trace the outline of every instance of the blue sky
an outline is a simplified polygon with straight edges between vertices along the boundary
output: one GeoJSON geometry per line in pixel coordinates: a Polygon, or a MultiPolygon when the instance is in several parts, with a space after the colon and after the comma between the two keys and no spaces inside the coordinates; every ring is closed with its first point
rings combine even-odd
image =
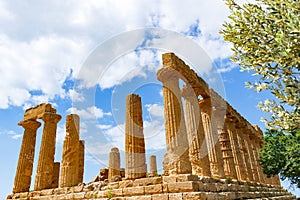
{"type": "MultiPolygon", "coordinates": [[[[230,45],[224,42],[218,32],[229,13],[222,0],[202,1],[193,0],[183,1],[113,1],[79,1],[24,2],[0,1],[0,92],[0,158],[1,162],[0,171],[0,200],[12,191],[15,172],[24,128],[16,126],[22,120],[25,109],[44,102],[50,102],[64,118],[58,123],[55,161],[61,161],[62,144],[65,133],[65,115],[77,112],[81,118],[81,138],[87,142],[84,182],[89,182],[98,173],[100,168],[107,165],[108,154],[111,147],[118,146],[122,152],[124,148],[124,125],[125,95],[135,92],[142,97],[147,154],[158,154],[158,163],[161,163],[164,150],[164,134],[161,84],[156,79],[155,73],[161,66],[161,56],[163,52],[174,51],[191,66],[236,109],[252,124],[257,124],[264,130],[264,124],[260,122],[260,118],[265,115],[256,106],[258,102],[266,98],[267,94],[254,92],[245,88],[244,81],[255,80],[250,74],[240,72],[238,67],[229,61],[230,45]]],[[[37,144],[34,164],[37,165],[42,128],[37,133],[37,144]]]]}

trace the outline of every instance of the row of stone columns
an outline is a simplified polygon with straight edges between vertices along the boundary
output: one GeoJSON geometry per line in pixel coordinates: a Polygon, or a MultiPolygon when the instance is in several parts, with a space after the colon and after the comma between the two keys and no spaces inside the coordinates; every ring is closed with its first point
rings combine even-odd
{"type": "Polygon", "coordinates": [[[194,88],[189,85],[185,85],[181,91],[179,87],[179,79],[182,75],[169,66],[163,66],[157,73],[157,79],[163,83],[163,91],[167,153],[164,159],[164,166],[165,174],[176,174],[191,173],[204,176],[211,176],[221,178],[229,177],[227,178],[275,184],[279,184],[277,175],[274,180],[266,179],[262,173],[258,160],[258,153],[261,142],[257,131],[233,110],[227,109],[227,103],[212,90],[211,96],[207,98],[199,100],[194,88]],[[184,98],[185,112],[185,116],[183,111],[182,98],[184,98]],[[233,112],[233,117],[230,112],[233,112]]]}
{"type": "Polygon", "coordinates": [[[81,183],[83,178],[84,158],[84,142],[79,140],[79,117],[75,115],[71,115],[67,116],[66,127],[67,125],[67,134],[64,142],[62,167],[59,162],[54,162],[55,149],[57,124],[61,119],[61,116],[55,113],[56,109],[51,109],[51,112],[46,112],[40,116],[34,117],[29,119],[25,119],[17,124],[24,128],[24,133],[18,161],[14,184],[13,193],[24,192],[30,191],[29,190],[31,183],[36,142],[36,137],[37,129],[41,126],[40,122],[36,121],[36,117],[42,119],[44,122],[43,132],[41,142],[37,168],[35,181],[34,190],[39,190],[59,187],[58,186],[60,180],[60,187],[67,186],[68,183],[75,184],[81,183]]]}

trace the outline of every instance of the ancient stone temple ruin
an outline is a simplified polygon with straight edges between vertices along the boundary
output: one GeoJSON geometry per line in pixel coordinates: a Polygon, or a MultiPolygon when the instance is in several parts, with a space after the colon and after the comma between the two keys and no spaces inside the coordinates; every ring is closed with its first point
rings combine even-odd
{"type": "Polygon", "coordinates": [[[163,66],[157,73],[157,79],[163,83],[163,91],[165,126],[166,151],[163,162],[163,174],[157,171],[156,155],[151,155],[149,159],[149,170],[147,174],[145,138],[143,132],[142,108],[141,97],[135,94],[129,94],[126,98],[125,147],[125,171],[120,165],[120,151],[116,146],[110,150],[108,168],[100,169],[100,174],[95,177],[92,182],[81,184],[83,174],[84,144],[79,138],[79,117],[75,115],[68,115],[66,122],[67,131],[63,149],[63,155],[59,174],[59,163],[54,163],[55,136],[56,124],[61,118],[49,104],[44,104],[26,111],[24,118],[19,124],[25,128],[13,192],[7,199],[95,199],[136,200],[140,199],[151,200],[189,200],[212,199],[297,199],[280,186],[280,181],[278,176],[268,178],[262,171],[259,161],[259,149],[263,146],[262,133],[258,126],[252,125],[244,118],[185,63],[173,53],[167,53],[162,56],[163,66]],[[37,176],[34,190],[41,190],[29,192],[32,170],[36,130],[42,125],[35,119],[42,119],[45,123],[41,149],[37,176]],[[180,81],[185,82],[181,88],[180,81]],[[72,182],[72,186],[67,184],[72,182]]]}
{"type": "Polygon", "coordinates": [[[39,190],[68,186],[71,184],[77,185],[82,182],[83,178],[84,154],[84,142],[79,140],[79,118],[77,115],[71,114],[67,116],[66,127],[67,132],[63,148],[63,158],[62,165],[58,162],[54,162],[56,135],[57,123],[61,120],[61,116],[56,113],[56,109],[51,106],[51,104],[41,104],[37,106],[26,110],[24,115],[24,119],[18,124],[24,128],[24,133],[16,173],[13,191],[14,193],[25,192],[29,192],[31,181],[36,141],[36,136],[37,130],[42,124],[36,120],[40,119],[44,121],[43,131],[38,162],[36,175],[35,179],[34,190],[39,190]]]}

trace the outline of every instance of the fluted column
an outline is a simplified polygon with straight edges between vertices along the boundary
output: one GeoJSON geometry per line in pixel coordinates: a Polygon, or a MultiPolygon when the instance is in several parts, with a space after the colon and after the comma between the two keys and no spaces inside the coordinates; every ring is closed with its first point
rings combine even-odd
{"type": "Polygon", "coordinates": [[[44,121],[44,125],[42,139],[41,143],[38,163],[36,176],[34,188],[35,190],[39,190],[51,188],[53,171],[54,167],[54,159],[55,149],[56,135],[57,123],[61,120],[61,116],[57,114],[53,113],[48,113],[46,112],[41,119],[44,121]]]}
{"type": "Polygon", "coordinates": [[[149,172],[150,172],[149,175],[153,177],[156,176],[157,176],[157,167],[156,156],[154,155],[150,155],[149,160],[150,169],[149,172]]]}
{"type": "Polygon", "coordinates": [[[19,157],[16,173],[14,184],[13,193],[24,192],[28,192],[31,184],[31,180],[33,168],[34,155],[35,151],[36,139],[36,132],[39,127],[42,124],[34,120],[25,120],[27,121],[22,121],[17,124],[25,129],[22,141],[22,144],[20,152],[19,157]]]}
{"type": "Polygon", "coordinates": [[[108,176],[108,180],[112,182],[114,181],[116,177],[120,177],[120,153],[118,148],[117,147],[113,147],[115,148],[112,148],[109,154],[109,167],[108,176]]]}
{"type": "Polygon", "coordinates": [[[208,148],[210,165],[211,175],[216,177],[219,178],[224,178],[225,174],[224,173],[223,163],[222,156],[221,147],[220,149],[219,134],[220,130],[218,130],[217,123],[219,123],[212,120],[216,120],[216,118],[212,118],[212,105],[211,100],[212,99],[208,98],[206,99],[202,99],[200,102],[200,109],[204,126],[205,136],[208,148]]]}
{"type": "Polygon", "coordinates": [[[80,140],[79,143],[79,163],[78,178],[78,183],[83,183],[84,171],[84,162],[85,148],[85,144],[84,140],[80,140]]]}
{"type": "Polygon", "coordinates": [[[66,116],[66,134],[63,145],[62,160],[61,168],[60,177],[59,183],[60,187],[68,187],[73,186],[78,184],[79,162],[79,129],[80,131],[79,124],[80,124],[79,120],[79,116],[75,114],[71,114],[66,116]]]}
{"type": "Polygon", "coordinates": [[[262,146],[263,140],[262,135],[263,137],[263,134],[260,128],[256,125],[253,126],[255,132],[252,133],[252,135],[253,137],[249,139],[253,140],[253,153],[255,157],[257,168],[259,180],[260,183],[265,183],[265,176],[263,172],[262,168],[259,162],[259,151],[262,146]]]}
{"type": "Polygon", "coordinates": [[[234,179],[237,179],[237,175],[235,167],[233,155],[231,145],[231,143],[228,132],[227,131],[227,126],[225,123],[224,128],[220,134],[220,142],[222,154],[224,165],[224,172],[226,177],[230,177],[234,179]]]}
{"type": "Polygon", "coordinates": [[[241,152],[244,164],[246,170],[247,180],[249,181],[253,181],[252,171],[250,161],[250,159],[247,148],[245,143],[244,134],[243,130],[245,126],[240,122],[239,121],[236,125],[237,131],[237,135],[240,148],[240,152],[241,152]]]}
{"type": "Polygon", "coordinates": [[[189,145],[189,156],[192,167],[192,173],[197,175],[206,176],[211,176],[209,161],[208,154],[207,144],[204,131],[202,119],[199,105],[198,98],[191,87],[185,86],[183,89],[183,93],[185,106],[186,116],[186,124],[187,134],[189,145]]]}
{"type": "Polygon", "coordinates": [[[167,153],[164,157],[164,169],[165,173],[172,175],[173,174],[183,174],[192,173],[192,169],[191,164],[189,158],[189,149],[186,130],[184,118],[183,108],[181,100],[181,92],[179,88],[179,73],[166,65],[157,72],[157,79],[163,83],[164,114],[165,120],[166,142],[167,153]]]}
{"type": "Polygon", "coordinates": [[[128,179],[133,179],[145,177],[147,170],[145,154],[145,146],[143,130],[142,109],[141,98],[135,94],[131,94],[126,97],[126,114],[125,137],[125,143],[126,165],[126,173],[125,177],[128,179]]]}
{"type": "Polygon", "coordinates": [[[242,155],[241,149],[239,145],[238,138],[238,134],[236,128],[235,122],[234,120],[230,118],[226,118],[227,120],[227,128],[229,136],[231,142],[232,150],[235,166],[236,171],[238,180],[247,180],[246,168],[242,155]]]}

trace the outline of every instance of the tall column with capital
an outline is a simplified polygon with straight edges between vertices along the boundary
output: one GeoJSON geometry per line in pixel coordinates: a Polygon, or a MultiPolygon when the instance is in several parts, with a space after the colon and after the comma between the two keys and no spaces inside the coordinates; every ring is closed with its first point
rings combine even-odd
{"type": "Polygon", "coordinates": [[[191,87],[185,86],[182,91],[183,93],[185,106],[186,116],[186,124],[187,134],[189,145],[189,156],[192,168],[192,173],[197,175],[206,176],[211,176],[209,161],[208,155],[207,144],[204,131],[201,114],[199,105],[198,98],[191,87]]]}
{"type": "Polygon", "coordinates": [[[22,141],[22,144],[20,152],[19,157],[16,173],[14,184],[13,193],[26,192],[28,192],[31,184],[31,180],[33,168],[34,155],[35,151],[36,139],[36,133],[38,128],[40,127],[41,123],[36,121],[37,120],[25,120],[27,121],[22,121],[17,124],[25,129],[22,141]]]}
{"type": "Polygon", "coordinates": [[[219,136],[218,132],[222,132],[221,131],[217,125],[219,123],[215,121],[217,117],[211,117],[217,115],[213,114],[211,98],[206,98],[208,99],[203,99],[199,102],[200,104],[200,108],[205,132],[205,136],[207,144],[209,155],[210,165],[211,175],[216,177],[219,178],[224,178],[225,176],[223,165],[222,154],[220,146],[219,136]]]}
{"type": "Polygon", "coordinates": [[[47,189],[52,187],[52,178],[54,166],[54,162],[55,148],[56,137],[57,123],[61,120],[61,116],[57,114],[48,112],[46,112],[41,118],[44,122],[43,134],[42,137],[41,143],[38,163],[35,182],[34,189],[37,190],[47,189]]]}
{"type": "Polygon", "coordinates": [[[179,86],[179,80],[180,74],[172,68],[167,66],[163,66],[157,73],[157,79],[163,83],[164,114],[165,120],[166,144],[167,152],[164,157],[163,165],[165,173],[170,175],[175,174],[183,174],[192,173],[192,169],[191,164],[189,158],[189,148],[184,117],[183,108],[181,100],[181,92],[179,86]]]}
{"type": "Polygon", "coordinates": [[[147,170],[145,152],[145,144],[143,131],[142,108],[141,99],[139,95],[133,94],[129,94],[126,98],[126,113],[125,136],[125,150],[126,160],[125,177],[128,179],[135,179],[145,177],[147,170]]]}
{"type": "Polygon", "coordinates": [[[231,143],[233,156],[238,180],[247,180],[246,168],[242,155],[241,149],[239,145],[236,127],[235,122],[236,124],[236,121],[230,117],[228,117],[226,118],[227,124],[227,129],[231,143]]]}

